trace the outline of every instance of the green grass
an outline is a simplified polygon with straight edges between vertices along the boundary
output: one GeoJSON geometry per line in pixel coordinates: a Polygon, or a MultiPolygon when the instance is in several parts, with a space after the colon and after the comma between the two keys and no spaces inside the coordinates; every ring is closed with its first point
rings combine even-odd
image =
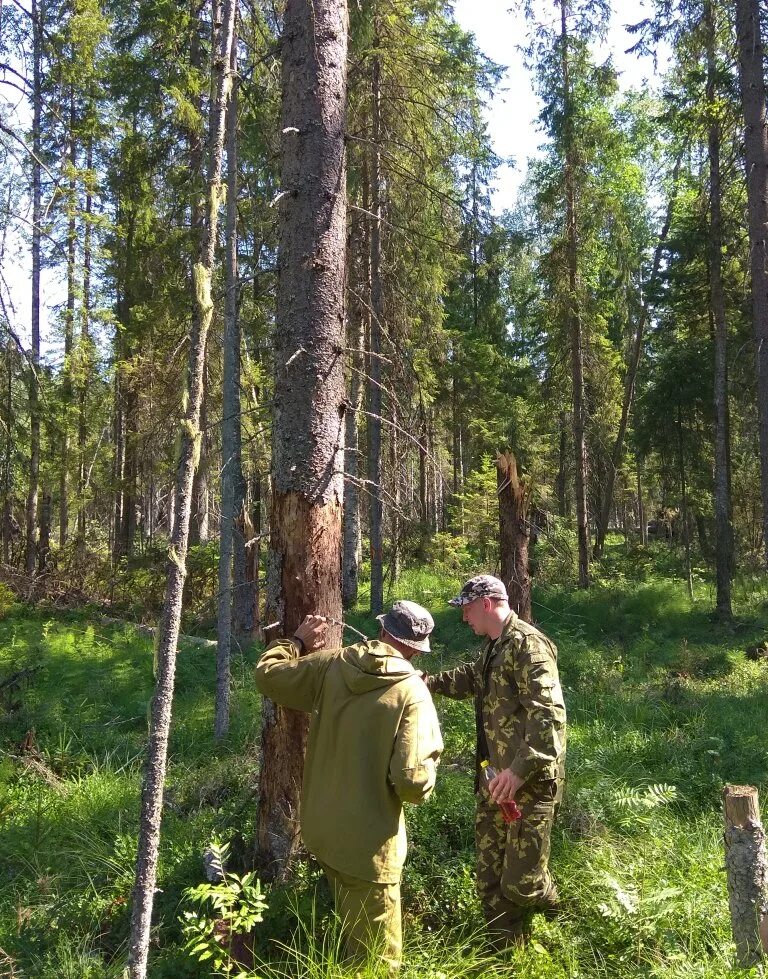
{"type": "MultiPolygon", "coordinates": [[[[734,589],[737,618],[730,627],[712,622],[710,585],[699,575],[692,604],[666,551],[649,561],[614,546],[589,593],[553,588],[536,592],[535,618],[558,645],[569,716],[568,778],[565,799],[553,842],[553,863],[565,910],[556,922],[535,918],[533,942],[505,963],[486,954],[473,882],[473,795],[474,718],[471,704],[438,700],[446,747],[437,789],[428,804],[408,811],[411,852],[404,879],[406,950],[405,979],[456,979],[518,975],[533,979],[652,977],[698,979],[747,976],[734,965],[723,866],[720,790],[726,782],[752,783],[768,798],[768,744],[763,733],[768,712],[768,664],[747,662],[743,650],[765,636],[768,625],[768,588],[764,577],[740,579],[734,589]]],[[[139,785],[152,683],[150,643],[131,630],[97,625],[80,615],[46,617],[17,606],[0,621],[0,678],[25,667],[38,668],[27,686],[1,702],[0,724],[0,977],[13,966],[28,979],[112,979],[123,971],[137,830],[139,785]],[[36,753],[23,759],[19,745],[33,730],[36,753]]],[[[261,705],[250,680],[254,649],[235,661],[232,734],[219,746],[212,737],[214,666],[211,650],[181,649],[152,952],[152,979],[211,975],[183,952],[179,921],[185,888],[201,881],[200,853],[213,835],[231,841],[235,865],[248,865],[255,815],[261,705]]],[[[355,975],[338,966],[331,909],[316,868],[309,863],[288,891],[268,893],[269,909],[257,932],[261,979],[355,975]]],[[[480,644],[446,603],[462,582],[428,570],[405,572],[390,597],[410,597],[432,608],[437,626],[433,653],[422,660],[432,671],[475,656],[480,644]]],[[[373,636],[377,623],[360,611],[346,621],[373,636]]]]}

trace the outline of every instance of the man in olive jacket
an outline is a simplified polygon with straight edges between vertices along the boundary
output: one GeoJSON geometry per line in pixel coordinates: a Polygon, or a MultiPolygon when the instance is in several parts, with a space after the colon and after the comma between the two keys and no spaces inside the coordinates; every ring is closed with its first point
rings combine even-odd
{"type": "Polygon", "coordinates": [[[457,699],[474,698],[477,738],[476,764],[477,768],[476,852],[478,892],[494,945],[502,948],[519,942],[525,933],[532,910],[555,910],[559,900],[548,866],[551,830],[562,790],[564,773],[566,713],[559,679],[556,646],[536,628],[520,619],[510,608],[506,588],[501,580],[486,574],[469,580],[451,604],[461,608],[464,622],[487,641],[477,661],[425,678],[429,691],[457,699]],[[510,824],[504,822],[498,803],[515,800],[522,817],[510,824]],[[479,764],[487,759],[499,774],[486,788],[480,786],[479,764]]]}
{"type": "Polygon", "coordinates": [[[334,650],[322,650],[326,625],[323,616],[307,616],[293,638],[271,643],[255,667],[258,691],[285,707],[311,712],[300,808],[301,831],[305,845],[322,866],[331,885],[342,926],[348,959],[362,959],[373,949],[395,970],[400,965],[402,946],[400,899],[400,881],[407,845],[402,802],[419,803],[427,799],[433,790],[442,741],[432,698],[410,660],[417,652],[428,651],[433,619],[426,610],[412,602],[399,601],[380,619],[381,638],[334,650]]]}

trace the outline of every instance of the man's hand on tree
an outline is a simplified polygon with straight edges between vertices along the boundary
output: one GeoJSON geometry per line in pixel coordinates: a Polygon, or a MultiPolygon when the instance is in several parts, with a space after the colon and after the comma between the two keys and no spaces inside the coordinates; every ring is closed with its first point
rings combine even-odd
{"type": "Polygon", "coordinates": [[[298,639],[306,652],[311,652],[322,648],[325,644],[328,625],[324,616],[310,614],[306,616],[302,623],[296,630],[293,638],[298,639]]]}
{"type": "Polygon", "coordinates": [[[523,780],[508,768],[502,770],[488,785],[488,791],[493,802],[499,804],[506,801],[510,801],[514,800],[515,795],[523,783],[523,780]]]}

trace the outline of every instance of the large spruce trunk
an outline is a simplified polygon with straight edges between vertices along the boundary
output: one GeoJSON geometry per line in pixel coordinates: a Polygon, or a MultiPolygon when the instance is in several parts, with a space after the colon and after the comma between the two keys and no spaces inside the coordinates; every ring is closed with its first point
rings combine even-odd
{"type": "MultiPolygon", "coordinates": [[[[280,622],[266,637],[291,636],[308,611],[341,619],[341,559],[345,396],[343,371],[344,343],[344,273],[346,226],[345,128],[348,13],[341,0],[287,0],[282,43],[282,188],[275,366],[272,505],[267,576],[268,623],[280,622]]],[[[262,733],[262,765],[258,822],[258,858],[263,874],[279,879],[287,875],[298,840],[298,808],[308,718],[265,700],[262,733]]],[[[340,645],[340,629],[329,629],[328,645],[340,645]]]]}
{"type": "Polygon", "coordinates": [[[210,157],[206,205],[207,215],[197,263],[194,268],[194,298],[197,314],[190,324],[186,409],[179,425],[180,446],[176,482],[175,517],[169,551],[165,600],[156,640],[156,688],[152,703],[148,753],[143,782],[138,852],[129,941],[129,979],[146,979],[152,909],[156,882],[164,786],[175,677],[177,643],[179,637],[188,544],[194,473],[198,461],[202,436],[200,417],[203,392],[207,335],[213,312],[211,285],[220,205],[222,196],[221,175],[226,109],[232,79],[230,62],[237,0],[226,0],[223,9],[219,46],[214,53],[212,69],[213,89],[209,129],[210,157]]]}
{"type": "Polygon", "coordinates": [[[763,542],[766,566],[768,564],[768,121],[766,117],[766,94],[764,76],[764,57],[760,21],[760,0],[736,0],[736,13],[742,102],[745,121],[745,143],[753,317],[756,350],[757,387],[763,529],[763,542]]]}

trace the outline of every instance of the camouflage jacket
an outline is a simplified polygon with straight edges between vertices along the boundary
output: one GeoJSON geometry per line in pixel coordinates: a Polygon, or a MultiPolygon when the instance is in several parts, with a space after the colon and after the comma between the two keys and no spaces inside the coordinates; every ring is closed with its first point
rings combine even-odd
{"type": "MultiPolygon", "coordinates": [[[[475,698],[479,723],[481,717],[490,763],[499,770],[509,768],[526,782],[557,779],[562,780],[564,771],[566,714],[557,666],[557,650],[554,644],[533,626],[526,623],[511,612],[496,643],[487,641],[477,661],[424,678],[430,692],[458,699],[475,698]]],[[[478,755],[483,747],[478,744],[478,755]]]]}

